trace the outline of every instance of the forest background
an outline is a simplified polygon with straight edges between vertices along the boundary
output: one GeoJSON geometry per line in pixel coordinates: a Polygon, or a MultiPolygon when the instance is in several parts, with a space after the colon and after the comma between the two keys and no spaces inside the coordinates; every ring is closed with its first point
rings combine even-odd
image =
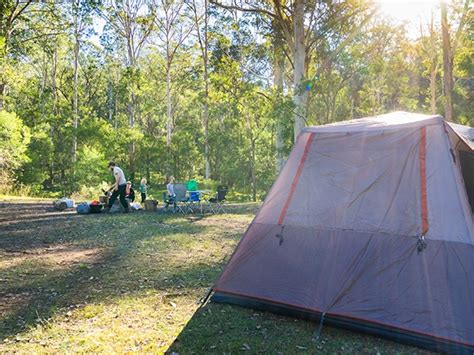
{"type": "Polygon", "coordinates": [[[92,195],[112,181],[106,162],[114,160],[135,184],[143,177],[147,178],[153,191],[158,191],[171,174],[182,181],[194,178],[209,188],[221,183],[229,186],[234,200],[258,200],[264,197],[287,157],[296,136],[303,127],[401,110],[444,115],[449,120],[468,125],[474,125],[474,15],[470,0],[454,0],[436,7],[429,20],[420,20],[416,35],[380,12],[376,3],[366,0],[259,0],[66,0],[62,1],[0,0],[0,193],[56,196],[73,194],[92,195]]]}

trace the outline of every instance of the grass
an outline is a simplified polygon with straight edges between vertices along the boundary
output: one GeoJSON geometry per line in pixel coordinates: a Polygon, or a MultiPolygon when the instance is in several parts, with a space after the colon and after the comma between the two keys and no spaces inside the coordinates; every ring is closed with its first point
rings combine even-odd
{"type": "Polygon", "coordinates": [[[324,326],[321,340],[317,343],[311,340],[317,324],[228,305],[209,303],[199,309],[200,303],[219,274],[256,211],[257,204],[242,204],[231,209],[232,213],[200,217],[154,213],[135,213],[120,215],[87,215],[43,213],[38,215],[30,214],[23,219],[0,213],[0,352],[142,352],[191,354],[210,353],[266,352],[275,353],[422,353],[420,350],[372,337],[324,326]]]}
{"type": "Polygon", "coordinates": [[[0,202],[4,203],[6,202],[10,203],[21,202],[25,202],[46,201],[52,201],[52,199],[50,198],[38,197],[24,196],[18,195],[20,196],[13,196],[9,194],[8,195],[0,193],[0,202]]]}

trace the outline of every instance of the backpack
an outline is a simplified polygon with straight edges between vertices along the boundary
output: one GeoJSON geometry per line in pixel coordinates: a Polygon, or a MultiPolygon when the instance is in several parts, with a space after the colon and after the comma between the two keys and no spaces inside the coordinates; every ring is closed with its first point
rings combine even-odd
{"type": "Polygon", "coordinates": [[[88,203],[80,203],[76,208],[76,212],[79,214],[86,214],[90,213],[90,207],[88,203]]]}

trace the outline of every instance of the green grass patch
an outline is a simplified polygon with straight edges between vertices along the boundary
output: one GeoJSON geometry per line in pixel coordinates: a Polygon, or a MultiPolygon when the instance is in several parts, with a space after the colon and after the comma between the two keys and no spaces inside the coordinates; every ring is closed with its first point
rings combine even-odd
{"type": "Polygon", "coordinates": [[[324,326],[321,340],[317,343],[311,340],[317,324],[228,305],[209,303],[199,309],[200,303],[219,274],[254,215],[258,204],[233,205],[227,214],[198,216],[154,213],[138,213],[111,215],[62,215],[51,217],[47,212],[23,219],[13,218],[5,223],[8,211],[0,210],[3,223],[0,230],[0,352],[147,352],[162,353],[168,351],[182,354],[258,352],[281,353],[421,353],[422,351],[373,337],[324,326]]]}

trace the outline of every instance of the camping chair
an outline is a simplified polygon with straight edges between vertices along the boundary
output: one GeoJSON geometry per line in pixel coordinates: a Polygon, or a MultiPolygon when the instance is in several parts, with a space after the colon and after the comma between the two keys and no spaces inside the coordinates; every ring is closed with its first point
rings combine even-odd
{"type": "Polygon", "coordinates": [[[179,183],[181,184],[174,184],[175,199],[176,207],[179,212],[184,213],[193,212],[192,208],[188,205],[189,199],[186,195],[187,189],[186,184],[179,183]]]}
{"type": "Polygon", "coordinates": [[[167,209],[169,205],[173,205],[173,212],[175,212],[177,208],[176,202],[173,198],[169,196],[167,192],[163,192],[163,201],[165,204],[165,208],[164,206],[165,211],[167,209]]]}
{"type": "Polygon", "coordinates": [[[225,213],[225,211],[223,206],[225,201],[228,190],[227,186],[218,186],[217,191],[215,197],[209,199],[209,209],[210,209],[212,213],[218,213],[220,212],[225,213]]]}
{"type": "Polygon", "coordinates": [[[189,197],[187,205],[194,213],[195,208],[198,208],[202,215],[203,209],[202,211],[202,206],[201,202],[200,193],[199,191],[189,191],[189,197]]]}

